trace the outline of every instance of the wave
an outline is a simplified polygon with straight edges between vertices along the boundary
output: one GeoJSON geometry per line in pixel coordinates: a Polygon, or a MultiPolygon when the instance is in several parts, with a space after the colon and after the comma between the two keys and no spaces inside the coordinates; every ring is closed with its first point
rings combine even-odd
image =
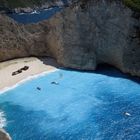
{"type": "Polygon", "coordinates": [[[0,111],[0,128],[2,128],[6,126],[7,125],[6,116],[5,118],[5,113],[2,111],[0,111]]]}
{"type": "Polygon", "coordinates": [[[40,12],[39,12],[35,10],[36,11],[34,11],[29,14],[40,14],[40,12]]]}

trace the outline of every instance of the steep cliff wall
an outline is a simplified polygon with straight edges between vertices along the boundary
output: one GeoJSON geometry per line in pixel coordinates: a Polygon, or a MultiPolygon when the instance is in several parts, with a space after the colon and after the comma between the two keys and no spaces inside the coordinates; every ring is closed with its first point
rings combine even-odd
{"type": "Polygon", "coordinates": [[[31,32],[31,33],[22,25],[20,25],[16,23],[13,20],[6,16],[0,15],[0,54],[0,61],[4,61],[10,59],[22,57],[33,56],[47,56],[45,55],[49,54],[49,49],[46,44],[45,38],[45,34],[47,34],[48,30],[44,22],[44,25],[37,25],[34,27],[29,28],[35,30],[35,32],[31,32]]]}
{"type": "Polygon", "coordinates": [[[131,10],[125,6],[122,1],[108,1],[100,0],[96,1],[88,0],[88,2],[79,4],[73,8],[68,8],[64,10],[65,11],[59,14],[54,18],[49,21],[52,28],[51,35],[55,36],[51,42],[48,40],[50,43],[50,48],[57,47],[58,52],[55,55],[59,63],[63,64],[65,66],[81,69],[95,69],[98,64],[103,63],[107,63],[112,65],[118,68],[123,71],[136,75],[140,75],[140,13],[131,10]],[[52,43],[57,42],[57,45],[52,43]]]}
{"type": "Polygon", "coordinates": [[[82,2],[78,2],[70,7],[66,8],[60,13],[59,13],[50,20],[41,22],[37,24],[27,25],[19,25],[12,20],[4,16],[0,16],[0,30],[0,60],[4,60],[11,59],[17,57],[32,56],[51,56],[55,58],[58,62],[60,64],[66,67],[87,70],[94,70],[98,64],[105,63],[110,64],[118,68],[124,72],[133,74],[134,75],[140,76],[140,13],[133,11],[124,5],[121,0],[117,1],[109,0],[90,0],[86,1],[82,0],[82,2]]]}

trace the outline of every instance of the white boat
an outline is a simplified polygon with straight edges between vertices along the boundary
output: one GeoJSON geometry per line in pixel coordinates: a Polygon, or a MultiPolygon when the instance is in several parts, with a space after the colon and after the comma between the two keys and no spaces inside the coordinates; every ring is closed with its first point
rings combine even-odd
{"type": "Polygon", "coordinates": [[[126,117],[127,116],[131,116],[131,114],[127,112],[125,112],[126,117]]]}

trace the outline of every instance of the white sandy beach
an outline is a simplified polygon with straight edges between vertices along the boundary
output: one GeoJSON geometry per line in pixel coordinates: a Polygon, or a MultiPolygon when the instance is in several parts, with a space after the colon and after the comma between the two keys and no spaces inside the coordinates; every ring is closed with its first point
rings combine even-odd
{"type": "Polygon", "coordinates": [[[51,59],[44,59],[40,60],[40,59],[33,57],[29,57],[31,58],[24,58],[12,60],[0,63],[0,91],[3,91],[7,89],[12,87],[18,83],[26,79],[29,79],[29,77],[32,77],[36,75],[40,74],[44,72],[47,73],[52,72],[58,69],[54,66],[56,66],[56,63],[51,59]],[[21,68],[25,66],[29,66],[29,69],[21,73],[14,76],[12,76],[12,72],[19,70],[21,68]]]}

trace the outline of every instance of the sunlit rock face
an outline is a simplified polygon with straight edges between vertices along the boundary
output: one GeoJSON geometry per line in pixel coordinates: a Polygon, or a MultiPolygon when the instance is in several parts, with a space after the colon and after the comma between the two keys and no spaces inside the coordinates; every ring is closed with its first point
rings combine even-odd
{"type": "Polygon", "coordinates": [[[96,69],[97,65],[102,63],[106,63],[114,66],[118,68],[122,71],[126,73],[130,73],[134,75],[140,76],[140,14],[133,11],[127,7],[120,1],[115,1],[100,0],[96,1],[90,0],[87,1],[81,0],[81,2],[77,2],[70,6],[66,8],[52,18],[48,20],[44,21],[40,21],[40,23],[28,25],[21,25],[16,23],[12,20],[6,17],[0,16],[2,22],[0,22],[1,29],[0,34],[0,60],[3,61],[8,59],[12,59],[17,57],[34,56],[50,56],[56,59],[58,63],[66,67],[85,70],[92,70],[96,69]]]}
{"type": "Polygon", "coordinates": [[[137,13],[125,7],[121,1],[107,1],[101,0],[95,1],[89,0],[89,1],[82,3],[77,4],[74,8],[68,8],[49,21],[53,27],[50,36],[54,35],[52,43],[50,48],[57,47],[58,51],[56,55],[58,62],[66,66],[81,69],[95,69],[98,64],[103,63],[107,63],[113,65],[118,68],[125,72],[128,72],[135,75],[140,75],[140,31],[140,13],[137,13]],[[55,43],[57,42],[57,45],[53,44],[55,43]]]}

